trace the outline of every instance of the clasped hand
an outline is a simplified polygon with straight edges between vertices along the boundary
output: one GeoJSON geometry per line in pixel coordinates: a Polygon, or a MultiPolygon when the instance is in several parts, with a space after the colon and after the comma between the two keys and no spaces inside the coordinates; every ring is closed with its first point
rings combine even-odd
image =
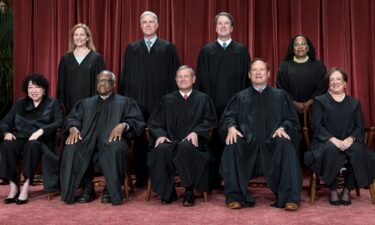
{"type": "Polygon", "coordinates": [[[352,137],[347,137],[346,139],[342,140],[338,139],[334,137],[332,137],[332,138],[328,140],[330,141],[338,148],[342,151],[344,151],[348,149],[352,145],[354,141],[352,137]]]}

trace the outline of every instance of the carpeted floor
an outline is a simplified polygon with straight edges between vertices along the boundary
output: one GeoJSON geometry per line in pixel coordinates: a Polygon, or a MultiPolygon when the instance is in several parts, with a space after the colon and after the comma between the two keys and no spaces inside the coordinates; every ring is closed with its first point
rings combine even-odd
{"type": "Polygon", "coordinates": [[[31,197],[26,205],[3,204],[3,199],[7,196],[8,186],[0,185],[0,224],[99,224],[129,224],[133,225],[142,224],[221,224],[303,224],[349,224],[353,225],[366,224],[375,224],[375,205],[371,205],[371,198],[368,190],[362,188],[360,198],[352,194],[352,206],[333,206],[328,203],[328,189],[322,188],[317,193],[317,199],[315,205],[310,205],[307,190],[307,179],[302,195],[302,201],[299,212],[289,212],[268,206],[275,200],[273,195],[268,188],[250,188],[250,192],[258,199],[254,208],[245,208],[238,210],[229,210],[224,204],[224,194],[220,191],[215,191],[209,195],[209,202],[205,203],[202,197],[198,198],[194,207],[187,208],[182,206],[183,191],[182,187],[177,189],[179,197],[178,201],[168,205],[160,205],[160,198],[153,194],[149,203],[145,201],[146,189],[137,189],[130,196],[130,200],[119,206],[105,205],[100,202],[102,187],[96,187],[98,198],[90,204],[78,204],[68,205],[60,201],[60,196],[55,195],[51,201],[47,201],[46,195],[42,192],[42,186],[32,186],[31,197]]]}

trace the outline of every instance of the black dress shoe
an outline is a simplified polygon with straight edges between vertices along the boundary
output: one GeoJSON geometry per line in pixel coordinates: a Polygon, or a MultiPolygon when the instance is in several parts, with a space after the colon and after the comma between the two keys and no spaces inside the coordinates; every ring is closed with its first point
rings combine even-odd
{"type": "Polygon", "coordinates": [[[96,198],[96,194],[94,189],[91,185],[90,187],[86,187],[82,194],[79,195],[77,199],[77,202],[80,203],[88,203],[92,201],[96,198]]]}
{"type": "Polygon", "coordinates": [[[183,206],[187,207],[194,206],[195,204],[194,195],[193,191],[186,191],[185,194],[183,201],[183,206]]]}
{"type": "Polygon", "coordinates": [[[17,200],[20,193],[19,190],[13,198],[8,198],[4,199],[4,203],[7,204],[16,203],[17,200]]]}
{"type": "Polygon", "coordinates": [[[335,205],[336,206],[340,205],[340,201],[338,200],[331,200],[330,198],[329,202],[331,205],[335,205]]]}
{"type": "Polygon", "coordinates": [[[351,200],[341,200],[340,199],[339,204],[344,205],[346,206],[351,205],[351,200]]]}
{"type": "Polygon", "coordinates": [[[23,200],[17,199],[16,201],[16,205],[20,205],[25,204],[28,202],[28,199],[23,200]]]}
{"type": "Polygon", "coordinates": [[[104,189],[103,195],[101,201],[103,204],[107,204],[112,203],[111,198],[107,190],[108,189],[104,189]]]}

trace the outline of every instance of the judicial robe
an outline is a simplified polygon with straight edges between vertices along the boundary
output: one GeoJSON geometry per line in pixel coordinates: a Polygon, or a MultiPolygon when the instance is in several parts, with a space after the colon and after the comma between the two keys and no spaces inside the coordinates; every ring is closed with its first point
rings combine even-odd
{"type": "Polygon", "coordinates": [[[123,95],[134,98],[139,106],[146,121],[148,118],[154,108],[160,101],[161,97],[176,89],[175,77],[177,68],[180,66],[180,62],[176,48],[173,44],[167,41],[157,38],[155,42],[152,46],[149,53],[143,38],[128,45],[125,52],[121,77],[119,81],[118,92],[123,95]]]}
{"type": "Polygon", "coordinates": [[[191,186],[201,191],[209,191],[209,173],[210,153],[208,145],[208,130],[217,127],[217,120],[214,105],[208,95],[195,90],[193,90],[187,100],[182,97],[179,91],[173,92],[163,97],[160,103],[153,112],[148,122],[148,126],[154,139],[164,136],[168,138],[172,143],[166,142],[152,149],[148,156],[148,164],[150,171],[152,182],[153,190],[164,199],[170,199],[174,186],[173,182],[176,171],[176,169],[181,179],[182,186],[187,187],[191,186]],[[196,147],[189,141],[185,140],[186,136],[192,132],[198,133],[198,147],[196,147]]]}
{"type": "Polygon", "coordinates": [[[277,87],[286,91],[290,96],[292,100],[299,102],[305,102],[314,97],[321,95],[327,91],[328,87],[328,83],[325,78],[326,72],[326,68],[322,62],[318,61],[313,61],[309,60],[304,63],[297,63],[292,60],[288,61],[284,61],[280,64],[277,77],[277,87]]]}
{"type": "Polygon", "coordinates": [[[106,68],[103,57],[99,53],[92,51],[90,51],[83,60],[80,65],[77,61],[73,53],[71,52],[66,54],[61,58],[58,71],[57,98],[62,101],[66,108],[67,112],[70,112],[75,103],[84,98],[90,97],[96,94],[96,80],[97,76],[100,72],[106,68]]]}
{"type": "Polygon", "coordinates": [[[94,150],[97,150],[97,156],[99,164],[103,172],[106,182],[106,187],[111,197],[112,204],[120,204],[124,198],[121,186],[127,167],[127,154],[128,148],[126,142],[126,138],[133,134],[140,135],[143,131],[144,127],[144,123],[142,115],[136,103],[133,99],[116,94],[113,94],[103,101],[98,95],[82,100],[76,104],[66,119],[63,130],[67,134],[69,134],[69,128],[75,126],[80,130],[81,140],[72,145],[66,145],[63,154],[61,169],[61,188],[62,200],[67,203],[74,203],[74,195],[93,157],[94,150]],[[109,143],[108,139],[113,128],[123,122],[127,123],[131,129],[123,133],[123,138],[119,141],[114,141],[109,143]]]}
{"type": "Polygon", "coordinates": [[[250,87],[238,93],[231,99],[226,107],[220,122],[220,131],[224,137],[226,137],[228,128],[233,126],[243,134],[243,138],[238,137],[235,144],[227,145],[224,150],[220,166],[220,173],[224,179],[224,191],[226,195],[226,202],[229,203],[235,201],[240,202],[244,206],[251,206],[255,204],[255,200],[248,192],[248,184],[250,178],[262,175],[265,177],[267,183],[277,198],[275,205],[277,207],[283,207],[288,202],[300,203],[300,193],[302,186],[302,179],[296,146],[298,146],[300,139],[298,119],[292,104],[284,91],[268,86],[261,93],[250,87]],[[290,137],[291,141],[284,138],[272,138],[273,133],[280,127],[284,128],[286,132],[290,137]]]}
{"type": "Polygon", "coordinates": [[[326,94],[316,97],[311,111],[311,124],[313,131],[313,135],[311,151],[305,152],[305,163],[330,187],[334,181],[340,170],[345,164],[346,159],[350,163],[354,173],[355,184],[349,184],[349,189],[366,187],[375,180],[375,155],[373,151],[368,150],[364,142],[365,135],[363,117],[360,102],[356,99],[350,96],[346,96],[342,102],[336,102],[328,92],[326,94]],[[346,151],[341,151],[329,141],[330,138],[335,137],[342,140],[350,136],[354,137],[355,141],[346,151]]]}
{"type": "MultiPolygon", "coordinates": [[[[23,140],[26,142],[32,134],[41,128],[45,131],[42,136],[38,138],[37,142],[38,142],[42,152],[43,184],[44,185],[43,189],[47,192],[53,192],[58,190],[59,173],[60,151],[55,142],[56,133],[57,129],[61,127],[63,122],[63,114],[61,110],[61,102],[50,97],[44,97],[36,109],[32,101],[29,97],[25,97],[18,100],[4,118],[0,122],[0,133],[10,132],[14,134],[17,140],[23,140]]],[[[5,177],[6,170],[7,171],[12,173],[17,171],[8,171],[9,167],[14,167],[14,165],[7,165],[7,163],[2,160],[0,168],[0,177],[5,177]]]]}
{"type": "Polygon", "coordinates": [[[216,108],[218,117],[220,117],[229,99],[236,93],[248,87],[249,86],[248,73],[248,68],[250,61],[250,56],[248,50],[244,45],[232,40],[225,50],[223,48],[218,41],[213,41],[202,48],[199,54],[196,70],[197,80],[196,85],[197,89],[209,95],[212,99],[216,108]]]}

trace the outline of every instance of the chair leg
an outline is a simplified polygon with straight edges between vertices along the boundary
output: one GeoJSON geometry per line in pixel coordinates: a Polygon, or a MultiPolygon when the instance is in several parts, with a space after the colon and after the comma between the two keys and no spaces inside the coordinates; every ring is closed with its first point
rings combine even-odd
{"type": "Polygon", "coordinates": [[[374,183],[371,183],[369,187],[370,194],[372,199],[372,204],[375,204],[375,194],[374,183]]]}
{"type": "Polygon", "coordinates": [[[151,195],[151,178],[149,177],[147,182],[147,186],[146,199],[148,201],[150,201],[151,195]]]}
{"type": "Polygon", "coordinates": [[[207,202],[208,202],[208,192],[204,192],[203,195],[204,193],[204,201],[207,202]]]}
{"type": "Polygon", "coordinates": [[[128,201],[129,193],[129,179],[128,175],[125,176],[124,187],[124,192],[125,200],[128,201]]]}
{"type": "Polygon", "coordinates": [[[50,201],[51,201],[52,197],[51,196],[51,192],[47,192],[47,200],[50,201]]]}
{"type": "Polygon", "coordinates": [[[358,188],[356,188],[356,196],[360,196],[360,189],[358,188]]]}
{"type": "Polygon", "coordinates": [[[314,172],[310,180],[310,204],[314,204],[316,193],[316,183],[317,177],[315,173],[314,172]]]}

